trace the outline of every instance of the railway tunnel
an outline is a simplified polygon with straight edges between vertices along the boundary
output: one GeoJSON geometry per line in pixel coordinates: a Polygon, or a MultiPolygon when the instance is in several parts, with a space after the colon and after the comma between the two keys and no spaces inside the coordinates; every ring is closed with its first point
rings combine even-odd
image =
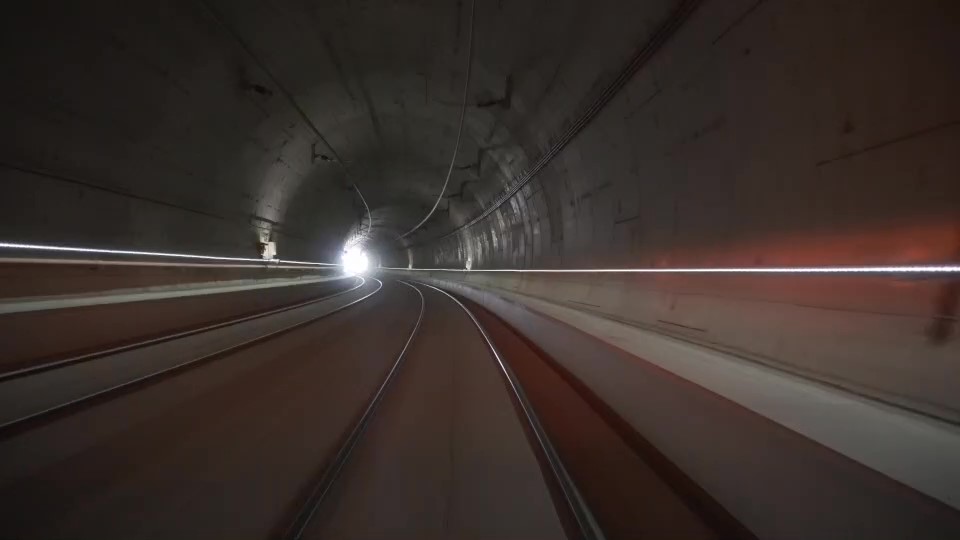
{"type": "Polygon", "coordinates": [[[659,0],[167,0],[87,3],[42,0],[5,6],[2,24],[0,170],[0,538],[891,538],[960,538],[960,64],[960,4],[951,1],[659,0]]]}

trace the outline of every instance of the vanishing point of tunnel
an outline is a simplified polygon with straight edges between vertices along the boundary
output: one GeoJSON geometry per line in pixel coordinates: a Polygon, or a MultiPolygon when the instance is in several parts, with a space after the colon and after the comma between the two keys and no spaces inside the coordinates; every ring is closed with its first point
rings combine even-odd
{"type": "Polygon", "coordinates": [[[960,1],[942,0],[24,0],[3,5],[0,23],[0,539],[513,539],[771,539],[959,539],[960,530],[960,1]]]}

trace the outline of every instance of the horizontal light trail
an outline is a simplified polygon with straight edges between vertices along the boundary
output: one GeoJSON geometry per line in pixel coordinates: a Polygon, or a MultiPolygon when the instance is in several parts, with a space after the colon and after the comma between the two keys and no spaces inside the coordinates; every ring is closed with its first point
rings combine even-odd
{"type": "Polygon", "coordinates": [[[256,262],[266,264],[287,264],[313,266],[322,266],[339,267],[339,264],[332,263],[299,261],[275,259],[270,260],[255,258],[247,258],[178,253],[107,249],[49,245],[0,242],[0,249],[13,249],[17,250],[101,254],[155,257],[192,259],[220,261],[256,262]]]}
{"type": "MultiPolygon", "coordinates": [[[[258,260],[261,264],[236,262],[231,263],[215,262],[188,262],[173,260],[148,261],[140,260],[115,260],[88,258],[54,258],[0,257],[0,265],[9,264],[83,265],[110,266],[172,267],[181,268],[235,268],[304,269],[304,266],[279,264],[272,263],[265,265],[262,260],[258,260]]],[[[316,269],[325,269],[329,268],[324,266],[316,269]]]]}
{"type": "Polygon", "coordinates": [[[700,273],[713,274],[745,273],[752,274],[960,274],[960,264],[936,264],[934,265],[896,265],[874,266],[822,266],[800,267],[728,267],[706,268],[589,268],[567,269],[470,269],[418,268],[404,268],[382,267],[383,270],[406,271],[439,271],[469,273],[492,273],[496,272],[513,273],[567,273],[590,274],[610,273],[615,274],[644,274],[648,273],[661,274],[679,273],[694,274],[700,273]]]}
{"type": "MultiPolygon", "coordinates": [[[[699,274],[733,274],[737,273],[758,274],[922,274],[940,275],[947,274],[960,274],[960,264],[954,263],[909,265],[768,267],[662,268],[572,268],[530,269],[473,269],[381,267],[382,270],[428,272],[434,271],[488,273],[531,273],[614,274],[699,274]]],[[[107,249],[20,243],[0,242],[0,249],[118,255],[173,258],[218,261],[251,262],[272,265],[280,264],[329,267],[339,267],[343,264],[277,259],[268,260],[262,259],[178,253],[107,249]]]]}
{"type": "Polygon", "coordinates": [[[301,261],[281,259],[276,259],[270,262],[275,262],[285,264],[312,265],[318,266],[335,267],[339,267],[343,264],[335,263],[315,262],[305,261],[301,261]]]}

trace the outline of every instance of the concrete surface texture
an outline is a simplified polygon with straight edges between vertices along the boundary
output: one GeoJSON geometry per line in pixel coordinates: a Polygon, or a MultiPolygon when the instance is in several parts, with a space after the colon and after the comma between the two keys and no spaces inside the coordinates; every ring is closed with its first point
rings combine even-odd
{"type": "MultiPolygon", "coordinates": [[[[278,538],[326,455],[337,447],[341,433],[352,425],[355,410],[363,406],[402,346],[413,325],[420,304],[414,292],[395,283],[362,303],[273,339],[233,351],[229,355],[153,385],[97,403],[35,430],[0,437],[0,498],[8,508],[2,527],[4,537],[93,538],[278,538]]],[[[229,343],[229,336],[180,344],[181,350],[144,350],[139,363],[117,358],[104,360],[110,365],[85,364],[88,378],[75,374],[74,379],[103,389],[123,378],[116,366],[145,370],[205,353],[216,342],[229,343]]],[[[72,387],[53,384],[36,393],[51,397],[72,387]]],[[[281,321],[267,319],[247,333],[255,333],[281,321]]],[[[4,385],[0,392],[6,399],[13,390],[4,385]]]]}
{"type": "MultiPolygon", "coordinates": [[[[377,286],[375,281],[349,278],[330,282],[246,291],[222,292],[212,295],[170,297],[165,299],[96,304],[77,307],[64,302],[62,308],[37,311],[16,311],[0,314],[0,348],[3,352],[0,366],[4,371],[22,369],[29,370],[52,361],[66,363],[93,356],[103,356],[104,352],[116,353],[147,344],[155,344],[219,329],[228,332],[249,332],[249,326],[257,324],[255,320],[274,314],[283,319],[283,312],[307,311],[318,306],[310,305],[356,290],[362,290],[377,286]]],[[[188,289],[179,292],[188,293],[196,291],[188,289]]],[[[66,382],[74,378],[67,376],[66,382]]]]}
{"type": "Polygon", "coordinates": [[[185,262],[181,260],[149,261],[74,259],[33,259],[11,257],[0,261],[0,296],[7,302],[17,303],[34,297],[52,297],[115,294],[120,290],[178,290],[194,287],[208,288],[212,283],[264,282],[341,275],[340,268],[286,267],[256,263],[205,264],[185,262]]]}
{"type": "MultiPolygon", "coordinates": [[[[452,290],[474,300],[494,312],[609,407],[609,411],[667,457],[693,482],[758,538],[949,538],[960,534],[960,465],[954,457],[960,436],[956,426],[907,413],[717,353],[579,311],[515,295],[456,285],[452,290]]],[[[673,489],[686,482],[664,474],[661,467],[656,473],[671,480],[673,489]]],[[[602,446],[602,438],[590,437],[590,449],[602,446]]],[[[721,537],[739,537],[729,527],[721,537]]],[[[616,507],[605,503],[597,505],[601,512],[616,507]]],[[[598,481],[603,476],[595,473],[584,484],[598,481]]],[[[573,400],[566,399],[554,407],[568,406],[573,400]]],[[[558,440],[575,430],[567,427],[558,440]]],[[[523,361],[512,354],[511,363],[523,361]]],[[[658,463],[646,455],[647,464],[658,463]]],[[[653,499],[666,502],[661,494],[653,499]]]]}
{"type": "Polygon", "coordinates": [[[560,539],[566,537],[520,417],[516,413],[509,393],[481,337],[463,311],[443,294],[424,288],[426,310],[420,338],[415,340],[401,371],[327,501],[322,513],[315,517],[304,538],[412,538],[435,539],[458,538],[529,538],[560,539]]]}
{"type": "MultiPolygon", "coordinates": [[[[12,7],[3,19],[1,63],[9,83],[0,89],[5,128],[0,132],[0,233],[9,240],[256,256],[257,241],[275,240],[280,257],[335,261],[345,242],[364,232],[366,245],[388,265],[462,268],[895,264],[956,260],[960,253],[960,166],[955,158],[960,138],[960,70],[956,70],[960,6],[947,0],[822,2],[778,0],[521,1],[477,3],[472,19],[470,2],[352,2],[183,0],[136,5],[124,2],[27,2],[12,7]],[[420,231],[399,242],[396,235],[415,225],[437,199],[452,152],[467,61],[472,61],[463,142],[439,210],[420,231]],[[521,179],[527,183],[498,207],[494,203],[521,179]],[[353,186],[359,187],[370,209],[372,224],[353,186]],[[466,56],[470,26],[474,29],[473,57],[466,56]],[[450,234],[486,211],[494,210],[473,225],[450,234]]],[[[660,278],[617,281],[604,278],[499,281],[498,285],[580,304],[618,318],[678,332],[925,411],[957,410],[955,380],[958,287],[950,281],[660,278]]]]}
{"type": "MultiPolygon", "coordinates": [[[[337,262],[345,246],[359,241],[383,267],[459,269],[539,268],[828,266],[960,262],[960,3],[950,0],[643,0],[277,0],[162,0],[151,2],[37,0],[6,6],[0,21],[0,195],[0,241],[257,258],[263,242],[275,242],[280,259],[337,262]],[[398,239],[425,216],[440,196],[437,211],[418,231],[398,239]],[[462,144],[453,156],[461,107],[465,108],[462,144]],[[441,192],[452,159],[449,186],[441,192]]],[[[515,274],[432,272],[433,279],[523,295],[674,337],[954,424],[960,416],[960,279],[908,276],[515,274]]],[[[0,296],[56,295],[234,279],[290,277],[309,273],[251,268],[236,270],[2,265],[0,296]]],[[[682,390],[662,400],[679,411],[714,405],[682,390]]],[[[867,509],[873,494],[867,481],[835,491],[867,509]]],[[[834,512],[815,525],[841,531],[866,514],[834,512]]],[[[885,529],[888,534],[909,532],[926,510],[922,500],[908,519],[885,529]]],[[[811,488],[797,497],[817,503],[809,475],[798,465],[789,478],[811,488]]],[[[787,537],[769,515],[754,517],[769,537],[787,537]]],[[[744,516],[760,509],[740,492],[735,501],[744,516]]],[[[791,440],[776,448],[802,462],[791,440]]],[[[756,456],[773,469],[778,454],[756,456]]],[[[730,460],[746,458],[728,446],[730,460]]]]}
{"type": "Polygon", "coordinates": [[[212,295],[243,291],[259,291],[281,287],[297,287],[304,285],[323,283],[335,283],[355,279],[339,272],[329,276],[307,276],[292,278],[281,278],[258,280],[242,280],[154,286],[138,289],[118,289],[90,292],[79,295],[62,295],[35,297],[23,297],[0,301],[0,314],[18,313],[62,309],[66,308],[112,304],[118,304],[175,298],[212,295]]]}

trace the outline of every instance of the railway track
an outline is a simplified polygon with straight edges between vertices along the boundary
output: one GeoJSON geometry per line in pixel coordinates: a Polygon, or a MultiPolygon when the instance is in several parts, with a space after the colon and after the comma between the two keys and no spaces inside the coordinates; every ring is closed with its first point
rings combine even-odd
{"type": "Polygon", "coordinates": [[[445,291],[427,284],[401,282],[417,291],[421,299],[421,309],[415,326],[396,361],[334,456],[328,460],[328,464],[294,519],[286,529],[283,535],[284,540],[297,540],[318,536],[308,534],[308,526],[330,493],[372,420],[391,383],[397,375],[405,356],[421,327],[427,303],[420,288],[429,288],[444,296],[459,307],[467,315],[484,346],[491,362],[499,367],[513,399],[522,415],[528,429],[537,445],[535,452],[543,456],[553,477],[548,482],[559,487],[565,504],[558,512],[575,525],[574,537],[586,540],[595,540],[605,538],[603,534],[558,456],[515,376],[485,332],[484,328],[465,305],[445,291]]]}
{"type": "Polygon", "coordinates": [[[349,293],[362,287],[364,283],[363,278],[356,278],[356,284],[343,290],[272,309],[265,310],[209,324],[205,324],[189,329],[171,332],[158,336],[138,340],[120,345],[107,347],[94,351],[45,361],[33,362],[25,367],[0,371],[0,384],[4,381],[28,376],[43,372],[93,360],[115,354],[142,348],[210,331],[235,325],[249,321],[266,317],[325,301],[338,296],[349,293]]]}
{"type": "Polygon", "coordinates": [[[543,366],[531,368],[529,354],[505,337],[507,326],[443,290],[423,282],[391,282],[387,296],[363,311],[370,328],[358,316],[331,317],[376,296],[386,285],[371,278],[354,287],[319,299],[56,363],[0,378],[0,467],[0,497],[25,494],[12,503],[12,514],[22,520],[7,534],[29,534],[124,536],[136,531],[158,538],[194,533],[285,539],[354,538],[388,535],[458,537],[477,530],[487,537],[514,536],[585,539],[630,538],[643,531],[683,538],[750,538],[704,513],[695,497],[676,496],[670,486],[678,481],[651,469],[608,418],[568,408],[561,412],[550,401],[577,402],[575,384],[558,378],[546,391],[540,381],[552,379],[543,366]],[[3,409],[51,381],[77,383],[81,376],[110,371],[111,360],[126,355],[126,366],[159,346],[178,353],[132,376],[100,385],[17,415],[3,409]],[[658,512],[633,514],[610,500],[634,482],[647,482],[659,474],[662,481],[642,494],[657,499],[658,512]],[[619,484],[604,477],[603,460],[617,454],[619,484]],[[250,526],[241,530],[215,515],[219,504],[250,526]],[[212,466],[203,458],[207,452],[223,452],[223,466],[212,466]],[[207,340],[206,349],[174,348],[189,340],[207,340]],[[593,428],[585,431],[568,423],[567,418],[587,419],[593,428]],[[182,497],[195,502],[170,515],[182,497]],[[317,337],[311,324],[331,320],[317,337]],[[680,526],[672,521],[685,519],[697,524],[680,526]],[[191,394],[177,407],[179,393],[191,394]]]}
{"type": "MultiPolygon", "coordinates": [[[[71,414],[88,406],[105,401],[149,384],[157,383],[162,379],[197,367],[235,351],[276,337],[305,326],[359,303],[375,295],[384,286],[381,281],[371,277],[378,285],[375,290],[349,302],[270,330],[250,338],[246,338],[185,359],[178,359],[174,362],[125,380],[101,387],[24,414],[0,420],[0,440],[59,417],[71,414]]],[[[107,350],[44,364],[4,374],[0,379],[0,401],[6,391],[18,380],[107,358],[120,353],[134,351],[188,337],[195,336],[307,307],[338,297],[363,287],[367,280],[361,278],[361,283],[352,288],[313,300],[184,332],[178,333],[107,350]]]]}

